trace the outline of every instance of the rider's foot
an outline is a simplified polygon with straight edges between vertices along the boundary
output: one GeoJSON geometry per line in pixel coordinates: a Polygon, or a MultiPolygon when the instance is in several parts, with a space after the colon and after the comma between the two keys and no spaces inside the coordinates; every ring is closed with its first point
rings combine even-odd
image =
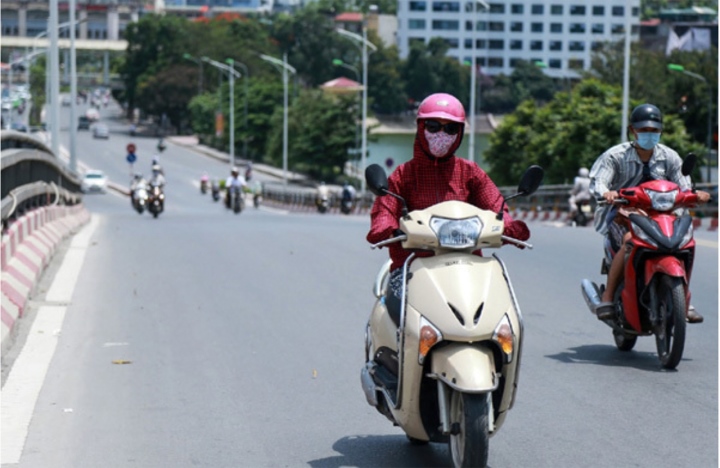
{"type": "Polygon", "coordinates": [[[613,302],[600,302],[595,308],[595,313],[599,320],[604,320],[613,319],[615,315],[615,307],[613,302]]]}
{"type": "Polygon", "coordinates": [[[686,315],[686,321],[689,323],[702,323],[704,319],[704,317],[697,312],[694,306],[690,305],[688,308],[686,315]]]}

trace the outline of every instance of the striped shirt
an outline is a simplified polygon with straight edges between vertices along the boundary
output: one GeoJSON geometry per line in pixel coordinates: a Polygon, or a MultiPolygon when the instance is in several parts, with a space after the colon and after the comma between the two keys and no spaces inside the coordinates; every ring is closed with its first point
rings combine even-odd
{"type": "MultiPolygon", "coordinates": [[[[631,141],[611,147],[597,159],[590,171],[590,191],[595,198],[602,198],[604,193],[638,185],[643,177],[643,164],[631,141]]],[[[690,177],[682,175],[681,171],[682,161],[677,152],[662,144],[657,144],[648,163],[651,179],[658,180],[668,180],[677,183],[682,191],[691,189],[690,177]]],[[[603,235],[607,233],[606,218],[609,205],[599,205],[595,215],[595,229],[603,235]]]]}

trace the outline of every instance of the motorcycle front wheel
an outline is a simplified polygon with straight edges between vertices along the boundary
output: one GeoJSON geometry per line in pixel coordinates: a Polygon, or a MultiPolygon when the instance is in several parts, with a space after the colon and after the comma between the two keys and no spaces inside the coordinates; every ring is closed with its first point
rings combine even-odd
{"type": "Polygon", "coordinates": [[[657,350],[659,359],[663,368],[668,369],[675,369],[682,358],[686,332],[686,325],[685,318],[686,312],[685,289],[684,284],[681,278],[662,275],[655,283],[655,289],[651,303],[659,319],[659,326],[655,332],[657,350]]]}
{"type": "Polygon", "coordinates": [[[484,394],[472,394],[459,392],[453,390],[451,394],[450,407],[450,417],[452,429],[449,442],[449,446],[454,467],[458,468],[465,467],[486,467],[489,453],[489,411],[488,396],[484,394]]]}

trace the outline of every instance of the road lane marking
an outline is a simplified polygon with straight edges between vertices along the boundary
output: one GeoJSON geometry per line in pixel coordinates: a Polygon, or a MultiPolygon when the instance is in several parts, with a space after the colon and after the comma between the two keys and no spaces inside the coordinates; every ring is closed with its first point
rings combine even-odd
{"type": "MultiPolygon", "coordinates": [[[[0,442],[0,464],[19,464],[27,437],[32,416],[60,335],[67,307],[60,305],[43,305],[39,308],[23,348],[16,359],[0,392],[0,431],[2,435],[0,442]]],[[[93,216],[90,223],[74,236],[68,250],[45,298],[46,302],[69,303],[77,281],[91,237],[99,223],[97,216],[93,216]]]]}
{"type": "Polygon", "coordinates": [[[694,238],[697,245],[700,245],[717,249],[718,247],[718,243],[712,241],[701,239],[694,238]]]}

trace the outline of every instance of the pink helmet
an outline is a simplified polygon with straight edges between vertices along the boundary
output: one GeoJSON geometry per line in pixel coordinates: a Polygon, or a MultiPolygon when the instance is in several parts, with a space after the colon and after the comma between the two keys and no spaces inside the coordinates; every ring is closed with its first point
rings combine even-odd
{"type": "Polygon", "coordinates": [[[443,93],[436,93],[425,98],[420,105],[418,109],[417,120],[424,119],[446,119],[454,122],[461,123],[465,123],[465,111],[463,106],[457,98],[449,94],[443,93]]]}

